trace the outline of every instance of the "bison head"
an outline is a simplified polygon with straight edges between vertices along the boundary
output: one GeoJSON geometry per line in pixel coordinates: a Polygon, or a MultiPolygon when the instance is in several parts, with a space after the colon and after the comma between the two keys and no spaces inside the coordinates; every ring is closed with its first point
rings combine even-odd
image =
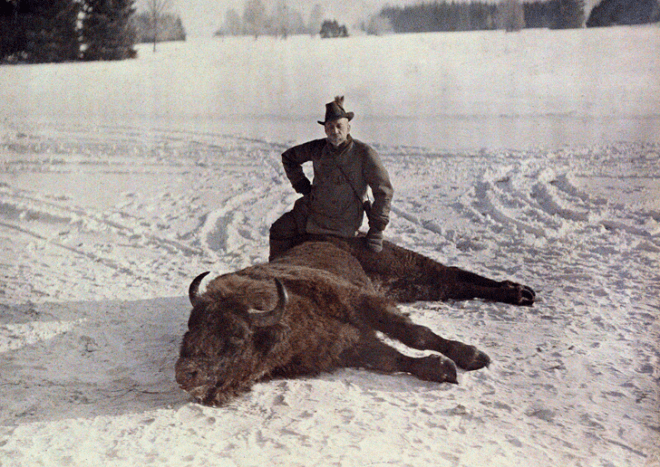
{"type": "MultiPolygon", "coordinates": [[[[288,300],[286,289],[279,279],[274,280],[277,291],[277,303],[271,311],[257,311],[247,303],[249,298],[239,294],[234,296],[225,294],[221,297],[209,293],[199,296],[198,291],[199,285],[207,272],[192,280],[189,290],[189,296],[193,307],[188,324],[188,330],[184,336],[175,370],[177,383],[199,402],[209,405],[220,405],[232,396],[249,389],[252,384],[265,376],[272,370],[267,362],[274,360],[265,358],[282,340],[287,328],[279,322],[284,314],[288,300]]],[[[271,286],[262,283],[262,288],[271,286]]],[[[233,280],[240,280],[233,275],[233,280]]]]}

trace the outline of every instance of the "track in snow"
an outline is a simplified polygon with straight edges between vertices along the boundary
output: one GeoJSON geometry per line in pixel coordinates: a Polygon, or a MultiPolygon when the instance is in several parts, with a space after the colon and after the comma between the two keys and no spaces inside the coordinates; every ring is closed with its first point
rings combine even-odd
{"type": "Polygon", "coordinates": [[[415,304],[403,308],[417,321],[450,337],[478,345],[494,359],[490,369],[460,375],[459,387],[429,384],[403,376],[389,377],[353,370],[312,378],[264,383],[222,411],[192,405],[174,383],[172,369],[190,308],[184,296],[190,279],[203,270],[226,272],[266,259],[268,226],[297,199],[280,168],[279,156],[285,145],[215,134],[117,127],[89,130],[62,127],[6,136],[0,147],[0,259],[4,275],[0,290],[0,398],[13,402],[0,415],[0,455],[34,454],[21,448],[28,438],[52,449],[73,449],[82,432],[104,460],[117,459],[121,446],[145,443],[154,435],[169,437],[171,447],[183,436],[192,446],[235,453],[254,445],[277,459],[292,445],[318,464],[337,457],[337,445],[354,459],[388,459],[387,452],[372,449],[387,443],[414,465],[450,465],[469,461],[471,453],[489,451],[501,466],[523,459],[538,463],[589,465],[594,458],[631,466],[653,460],[652,441],[658,432],[657,418],[660,353],[658,321],[660,222],[657,205],[660,153],[658,145],[628,144],[557,151],[438,153],[417,148],[379,148],[397,190],[389,238],[441,261],[496,278],[517,280],[535,287],[540,301],[530,310],[479,301],[415,304]]]}

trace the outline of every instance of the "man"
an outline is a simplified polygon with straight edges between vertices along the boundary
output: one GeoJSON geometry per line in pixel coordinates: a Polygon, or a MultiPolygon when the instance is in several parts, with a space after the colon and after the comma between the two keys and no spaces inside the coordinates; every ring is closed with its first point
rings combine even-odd
{"type": "Polygon", "coordinates": [[[347,238],[354,237],[362,224],[365,208],[368,208],[369,228],[367,235],[367,246],[376,253],[382,251],[383,231],[388,224],[393,190],[388,174],[377,153],[372,148],[350,136],[350,122],[354,116],[354,112],[346,112],[343,107],[344,99],[342,95],[326,105],[325,120],[317,122],[324,126],[326,138],[315,140],[290,148],[282,154],[282,162],[287,176],[296,192],[304,196],[297,200],[292,211],[286,213],[270,227],[270,260],[297,244],[306,235],[329,235],[347,238]],[[310,160],[313,165],[313,183],[305,176],[302,165],[310,160]],[[370,208],[365,203],[367,196],[367,187],[371,188],[374,198],[370,208]]]}

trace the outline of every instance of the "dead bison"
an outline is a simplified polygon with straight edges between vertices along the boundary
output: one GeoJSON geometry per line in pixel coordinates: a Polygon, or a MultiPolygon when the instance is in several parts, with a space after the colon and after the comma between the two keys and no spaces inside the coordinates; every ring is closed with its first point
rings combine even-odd
{"type": "Polygon", "coordinates": [[[410,279],[423,279],[424,273],[407,270],[406,262],[393,268],[390,275],[404,273],[398,278],[388,278],[381,268],[371,278],[367,274],[370,262],[353,251],[351,244],[328,241],[313,241],[299,245],[273,261],[217,277],[209,283],[204,294],[197,293],[205,272],[190,284],[189,295],[193,306],[175,370],[177,383],[198,401],[208,405],[220,405],[236,395],[249,390],[255,382],[269,378],[314,375],[345,367],[359,367],[385,373],[406,372],[424,380],[456,383],[456,365],[467,370],[475,370],[490,364],[488,356],[472,346],[440,337],[427,328],[416,324],[398,312],[395,301],[386,294],[402,300],[481,297],[521,303],[520,295],[534,292],[514,283],[498,283],[450,268],[429,270],[435,281],[452,280],[461,284],[439,284],[440,291],[432,292],[431,280],[417,284],[410,279]],[[377,338],[377,330],[412,348],[435,351],[441,354],[419,358],[407,357],[377,338]],[[412,285],[412,290],[406,291],[405,282],[412,285]],[[488,288],[501,290],[496,294],[488,288]]]}

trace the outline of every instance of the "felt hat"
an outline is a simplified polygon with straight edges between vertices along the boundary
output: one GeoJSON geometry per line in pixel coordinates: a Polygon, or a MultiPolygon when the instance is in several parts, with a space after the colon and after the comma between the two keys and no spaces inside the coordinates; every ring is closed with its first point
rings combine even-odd
{"type": "Polygon", "coordinates": [[[336,96],[334,100],[326,105],[325,121],[318,121],[319,124],[324,125],[328,122],[342,118],[346,118],[350,121],[354,116],[354,112],[346,112],[343,106],[344,100],[344,96],[336,96]]]}

